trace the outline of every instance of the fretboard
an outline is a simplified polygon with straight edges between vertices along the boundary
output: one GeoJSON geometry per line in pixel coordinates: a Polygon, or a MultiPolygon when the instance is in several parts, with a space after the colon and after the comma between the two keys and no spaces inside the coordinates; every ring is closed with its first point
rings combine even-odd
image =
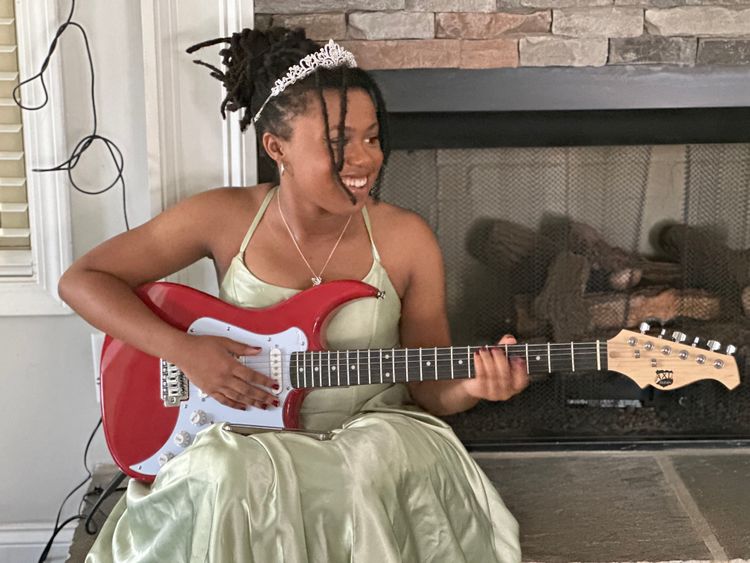
{"type": "MultiPolygon", "coordinates": [[[[290,360],[290,374],[293,386],[297,388],[314,388],[386,383],[402,383],[435,380],[466,379],[474,376],[474,353],[484,347],[456,347],[368,349],[360,350],[299,352],[293,353],[290,360]]],[[[586,372],[607,370],[607,341],[597,341],[592,342],[557,344],[529,344],[499,345],[509,358],[520,357],[525,361],[527,373],[534,374],[562,371],[571,372],[586,372]]]]}

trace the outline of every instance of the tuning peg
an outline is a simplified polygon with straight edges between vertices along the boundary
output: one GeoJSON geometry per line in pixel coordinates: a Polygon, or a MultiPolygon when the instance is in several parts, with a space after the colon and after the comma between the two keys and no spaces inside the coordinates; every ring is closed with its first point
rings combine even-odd
{"type": "Polygon", "coordinates": [[[708,340],[707,345],[708,349],[712,351],[716,351],[717,350],[721,347],[721,343],[719,341],[713,340],[708,340]]]}
{"type": "Polygon", "coordinates": [[[730,344],[726,346],[726,354],[729,355],[734,355],[737,349],[734,345],[730,344]]]}
{"type": "Polygon", "coordinates": [[[664,338],[665,334],[666,334],[666,330],[664,327],[660,332],[658,336],[659,339],[664,338]]]}
{"type": "Polygon", "coordinates": [[[672,333],[672,339],[677,343],[681,343],[685,341],[687,337],[687,335],[681,332],[677,331],[676,331],[672,333]]]}
{"type": "Polygon", "coordinates": [[[700,337],[695,337],[692,344],[690,345],[693,347],[697,347],[698,344],[700,340],[700,337]]]}
{"type": "Polygon", "coordinates": [[[651,328],[650,324],[646,322],[641,322],[639,326],[639,331],[643,334],[647,333],[651,328]]]}

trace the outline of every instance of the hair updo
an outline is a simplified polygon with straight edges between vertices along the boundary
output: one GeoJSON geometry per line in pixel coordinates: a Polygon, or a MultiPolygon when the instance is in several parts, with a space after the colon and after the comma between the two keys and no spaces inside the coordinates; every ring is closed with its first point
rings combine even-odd
{"type": "MultiPolygon", "coordinates": [[[[226,95],[220,106],[221,115],[226,119],[226,111],[243,111],[239,126],[244,131],[270,94],[276,80],[283,77],[291,66],[298,64],[304,56],[319,51],[322,46],[307,38],[304,30],[275,27],[264,32],[246,28],[228,38],[217,38],[194,45],[186,51],[192,53],[202,48],[222,43],[229,44],[219,51],[225,71],[200,60],[193,62],[211,69],[211,76],[223,82],[226,95]]],[[[270,99],[255,125],[258,138],[266,131],[288,141],[292,133],[290,119],[307,111],[311,98],[310,93],[314,92],[322,107],[326,139],[337,183],[349,196],[354,204],[355,198],[341,180],[340,175],[344,162],[344,143],[338,143],[335,148],[331,142],[324,91],[334,89],[338,91],[341,106],[338,135],[343,140],[347,105],[347,90],[354,88],[362,89],[369,95],[375,107],[379,128],[379,140],[384,159],[380,173],[371,192],[372,197],[378,199],[382,175],[390,151],[385,104],[378,86],[365,70],[343,66],[332,68],[319,67],[310,75],[288,87],[280,94],[270,99]]]]}

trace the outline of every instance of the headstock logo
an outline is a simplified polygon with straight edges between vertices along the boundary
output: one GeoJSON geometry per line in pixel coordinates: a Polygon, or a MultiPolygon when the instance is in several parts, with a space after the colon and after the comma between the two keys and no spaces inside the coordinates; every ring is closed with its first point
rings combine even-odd
{"type": "Polygon", "coordinates": [[[673,375],[673,370],[668,370],[660,369],[656,371],[656,384],[662,387],[667,387],[673,384],[674,380],[673,375]]]}

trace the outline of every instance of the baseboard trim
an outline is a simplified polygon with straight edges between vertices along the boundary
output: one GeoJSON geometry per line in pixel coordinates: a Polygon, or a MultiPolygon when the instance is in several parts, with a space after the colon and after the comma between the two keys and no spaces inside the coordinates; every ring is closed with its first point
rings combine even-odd
{"type": "MultiPolygon", "coordinates": [[[[22,523],[0,524],[0,563],[12,563],[26,561],[37,561],[49,539],[53,530],[53,523],[22,523]]],[[[62,561],[66,559],[75,529],[75,523],[71,523],[58,534],[47,561],[62,561]]]]}

